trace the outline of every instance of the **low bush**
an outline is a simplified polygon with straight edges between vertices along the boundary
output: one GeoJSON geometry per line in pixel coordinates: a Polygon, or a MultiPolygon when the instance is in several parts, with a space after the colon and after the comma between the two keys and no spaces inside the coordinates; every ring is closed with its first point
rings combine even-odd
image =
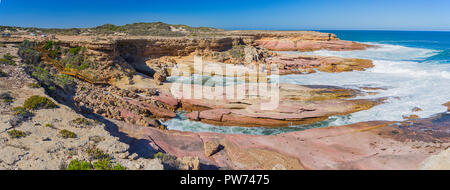
{"type": "Polygon", "coordinates": [[[3,58],[0,59],[0,65],[16,65],[16,64],[13,60],[14,56],[12,56],[8,53],[4,55],[3,58]]]}
{"type": "Polygon", "coordinates": [[[89,156],[95,159],[110,159],[110,155],[99,149],[95,147],[91,147],[87,149],[86,152],[89,156]]]}
{"type": "Polygon", "coordinates": [[[114,166],[112,164],[110,159],[104,159],[106,158],[102,159],[101,159],[95,162],[94,163],[93,165],[96,170],[126,170],[126,167],[125,167],[118,163],[114,166]]]}
{"type": "Polygon", "coordinates": [[[165,154],[161,152],[156,153],[154,154],[154,158],[158,158],[164,162],[176,159],[176,157],[169,154],[165,154]]]}
{"type": "Polygon", "coordinates": [[[29,40],[25,40],[19,45],[18,54],[22,59],[24,63],[31,64],[35,65],[39,63],[41,58],[41,53],[35,50],[34,48],[36,47],[36,43],[28,41],[29,40]]]}
{"type": "Polygon", "coordinates": [[[83,47],[73,47],[75,48],[70,48],[68,52],[73,55],[77,55],[81,52],[82,48],[83,47]]]}
{"type": "Polygon", "coordinates": [[[55,75],[55,81],[54,79],[55,84],[64,89],[75,84],[73,78],[67,75],[63,74],[58,74],[60,75],[55,75]]]}
{"type": "Polygon", "coordinates": [[[22,131],[14,129],[9,131],[8,132],[9,136],[12,138],[21,138],[26,136],[26,133],[22,131]]]}
{"type": "Polygon", "coordinates": [[[52,76],[49,72],[49,71],[41,67],[35,66],[32,71],[31,74],[36,80],[40,81],[41,84],[46,84],[44,85],[51,86],[53,82],[53,80],[52,76]]]}
{"type": "Polygon", "coordinates": [[[91,123],[88,119],[80,117],[81,118],[77,118],[71,121],[74,122],[72,123],[79,125],[90,125],[91,123]]]}
{"type": "Polygon", "coordinates": [[[160,159],[163,163],[164,164],[164,168],[171,170],[172,169],[179,169],[180,167],[180,161],[174,156],[169,154],[161,153],[163,152],[159,152],[155,154],[154,155],[155,160],[156,158],[160,159]]]}
{"type": "Polygon", "coordinates": [[[75,82],[73,78],[67,75],[61,74],[52,75],[49,71],[41,67],[37,66],[36,66],[32,68],[31,75],[37,80],[38,80],[41,85],[47,89],[47,90],[52,91],[56,90],[55,87],[58,87],[65,90],[69,89],[75,85],[75,82]]]}
{"type": "Polygon", "coordinates": [[[31,88],[40,88],[41,86],[37,83],[29,83],[27,86],[31,88]]]}
{"type": "Polygon", "coordinates": [[[53,59],[57,59],[58,58],[60,54],[59,55],[59,51],[55,50],[50,50],[48,54],[49,57],[53,59]]]}
{"type": "Polygon", "coordinates": [[[77,159],[73,160],[72,160],[67,167],[66,170],[92,170],[93,168],[90,162],[86,161],[80,161],[77,159]]]}
{"type": "Polygon", "coordinates": [[[11,59],[16,58],[8,53],[7,53],[5,54],[4,54],[3,58],[7,60],[13,60],[11,59]]]}
{"type": "Polygon", "coordinates": [[[44,49],[49,50],[55,45],[55,42],[53,41],[47,41],[44,46],[44,49]]]}
{"type": "Polygon", "coordinates": [[[15,65],[15,62],[11,60],[3,59],[5,58],[0,58],[0,65],[15,65]]]}
{"type": "Polygon", "coordinates": [[[77,136],[75,133],[65,129],[60,131],[59,130],[59,134],[62,138],[66,139],[71,138],[76,138],[77,136]]]}
{"type": "Polygon", "coordinates": [[[65,169],[68,170],[114,170],[126,170],[127,168],[118,163],[117,164],[113,166],[110,159],[101,159],[97,161],[92,164],[88,161],[75,159],[76,160],[72,160],[65,169]]]}
{"type": "Polygon", "coordinates": [[[126,170],[127,168],[126,167],[121,165],[122,164],[117,163],[112,169],[113,170],[126,170]]]}
{"type": "Polygon", "coordinates": [[[16,116],[21,116],[26,118],[27,117],[31,117],[33,114],[25,108],[23,107],[14,107],[13,109],[15,117],[16,116]]]}
{"type": "Polygon", "coordinates": [[[109,159],[103,158],[95,162],[94,163],[93,165],[96,170],[111,170],[112,166],[111,160],[109,159]]]}
{"type": "Polygon", "coordinates": [[[32,113],[25,108],[23,107],[17,107],[13,108],[14,113],[14,117],[9,120],[9,123],[13,126],[18,126],[23,122],[29,120],[32,116],[33,118],[33,113],[32,113]]]}
{"type": "Polygon", "coordinates": [[[52,101],[46,97],[44,97],[35,95],[33,96],[32,96],[25,101],[23,107],[24,107],[30,110],[46,109],[57,108],[58,106],[52,101]]]}
{"type": "Polygon", "coordinates": [[[89,68],[89,64],[88,63],[84,63],[80,65],[78,69],[81,70],[83,70],[89,68]]]}

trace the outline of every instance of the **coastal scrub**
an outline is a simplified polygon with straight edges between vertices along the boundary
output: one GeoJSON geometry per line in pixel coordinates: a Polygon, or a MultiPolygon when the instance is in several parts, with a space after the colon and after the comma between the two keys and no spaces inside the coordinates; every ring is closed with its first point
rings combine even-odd
{"type": "Polygon", "coordinates": [[[8,132],[9,136],[12,138],[21,138],[26,136],[26,133],[22,131],[14,129],[9,131],[8,132]]]}
{"type": "Polygon", "coordinates": [[[71,138],[76,138],[77,136],[75,133],[65,129],[60,131],[59,130],[59,134],[62,138],[66,139],[71,138]]]}
{"type": "Polygon", "coordinates": [[[32,96],[25,101],[23,106],[28,109],[30,110],[49,109],[53,108],[57,108],[57,106],[54,102],[49,99],[45,97],[34,95],[36,96],[32,96]]]}

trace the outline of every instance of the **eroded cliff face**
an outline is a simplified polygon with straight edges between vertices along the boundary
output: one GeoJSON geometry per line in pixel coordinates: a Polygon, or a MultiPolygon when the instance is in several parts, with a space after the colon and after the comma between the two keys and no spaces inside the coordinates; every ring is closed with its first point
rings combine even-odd
{"type": "MultiPolygon", "coordinates": [[[[303,124],[321,121],[332,115],[344,115],[369,108],[382,103],[382,100],[347,99],[365,95],[361,91],[325,86],[280,85],[281,106],[274,111],[262,112],[255,105],[263,99],[232,101],[226,101],[186,99],[175,99],[168,91],[169,82],[164,83],[165,67],[181,63],[194,54],[203,56],[225,64],[240,64],[240,61],[245,61],[244,67],[249,64],[270,63],[278,64],[281,74],[308,74],[318,70],[322,72],[345,72],[355,70],[362,70],[373,66],[370,60],[349,59],[330,57],[308,56],[287,56],[268,51],[281,47],[285,50],[306,51],[318,49],[341,50],[363,49],[369,47],[358,43],[341,41],[335,35],[315,32],[226,31],[219,37],[185,37],[181,38],[139,37],[130,37],[125,39],[113,38],[109,40],[97,41],[86,39],[57,38],[59,45],[67,50],[79,47],[86,48],[79,55],[94,59],[98,66],[91,69],[93,75],[109,82],[104,85],[91,84],[81,80],[75,80],[76,86],[71,94],[64,94],[53,97],[63,103],[69,102],[70,107],[84,114],[92,114],[115,125],[123,135],[130,136],[141,142],[150,142],[141,144],[135,149],[144,150],[150,146],[156,151],[165,152],[180,158],[185,157],[196,157],[198,162],[223,168],[244,169],[414,169],[429,155],[448,147],[447,116],[416,122],[412,125],[413,120],[403,123],[399,126],[390,122],[380,122],[360,123],[347,126],[333,127],[269,136],[260,136],[164,131],[165,127],[158,121],[176,117],[176,110],[182,109],[191,112],[185,116],[192,120],[223,126],[229,125],[244,126],[287,126],[294,123],[303,124]],[[432,123],[435,120],[444,120],[441,124],[432,123]],[[224,150],[215,150],[219,144],[224,150]],[[141,74],[135,71],[143,71],[148,75],[141,74]],[[298,43],[309,44],[298,47],[298,43]],[[414,140],[421,142],[405,143],[414,140]],[[330,148],[331,142],[334,148],[330,148]]],[[[58,73],[45,58],[46,68],[52,73],[58,73]]],[[[34,130],[31,125],[25,130],[34,130]]],[[[42,111],[42,117],[49,115],[42,111]]],[[[41,41],[41,45],[49,39],[41,41]]]]}
{"type": "Polygon", "coordinates": [[[118,54],[128,59],[131,56],[150,57],[173,56],[186,56],[193,52],[201,50],[220,51],[225,51],[231,48],[236,45],[244,44],[244,40],[239,37],[227,37],[223,38],[179,38],[145,39],[139,39],[119,40],[115,42],[116,50],[118,54]]]}
{"type": "MultiPolygon", "coordinates": [[[[116,63],[126,62],[140,72],[153,76],[154,73],[162,67],[171,67],[170,62],[177,63],[174,59],[188,56],[194,54],[203,56],[205,58],[213,58],[210,60],[231,64],[268,63],[280,64],[281,74],[298,73],[307,73],[314,71],[303,65],[304,69],[286,67],[286,65],[298,65],[298,61],[293,59],[286,58],[280,55],[264,53],[265,56],[258,56],[257,54],[268,50],[277,51],[310,51],[322,49],[333,50],[359,50],[367,48],[372,46],[358,43],[339,40],[334,34],[314,32],[278,32],[256,31],[228,31],[224,36],[216,37],[197,37],[169,38],[156,37],[152,38],[139,38],[113,39],[108,42],[99,42],[79,41],[63,42],[62,44],[69,47],[75,47],[79,46],[86,47],[88,56],[93,56],[99,64],[111,66],[116,63]],[[227,54],[223,55],[223,52],[231,51],[235,51],[236,48],[237,56],[227,54]],[[162,57],[168,57],[173,60],[166,59],[161,60],[162,57]],[[241,47],[249,47],[247,48],[241,48],[242,52],[238,49],[241,47]],[[255,47],[262,50],[254,50],[255,47]],[[268,62],[269,57],[273,58],[268,62]],[[243,57],[239,57],[241,53],[243,57]]],[[[341,61],[337,64],[333,63],[333,67],[343,65],[344,69],[337,69],[336,72],[357,70],[362,70],[373,66],[370,61],[352,60],[351,63],[347,61],[341,61]]],[[[335,72],[333,69],[327,69],[331,72],[335,72]]]]}
{"type": "MultiPolygon", "coordinates": [[[[171,67],[177,64],[191,62],[192,54],[201,55],[208,59],[225,64],[242,64],[246,65],[264,63],[279,64],[280,74],[305,74],[315,72],[314,68],[324,72],[342,72],[356,70],[362,70],[373,66],[370,60],[347,59],[314,57],[291,57],[274,53],[269,51],[263,47],[258,47],[258,40],[269,38],[277,39],[294,38],[300,41],[304,40],[321,47],[322,42],[339,42],[335,35],[316,32],[289,32],[241,31],[236,33],[230,32],[226,36],[216,37],[199,37],[165,38],[161,37],[116,39],[101,42],[84,40],[60,41],[59,45],[68,49],[71,48],[82,47],[86,49],[80,53],[87,57],[95,59],[98,65],[93,72],[95,77],[110,84],[116,88],[107,88],[91,86],[81,84],[77,85],[84,88],[79,88],[74,96],[75,105],[81,110],[143,126],[161,127],[154,119],[166,119],[176,117],[174,111],[179,108],[189,111],[194,111],[187,105],[198,106],[205,104],[206,100],[190,102],[186,100],[178,100],[171,96],[167,86],[160,86],[169,73],[171,67]],[[137,71],[151,77],[155,82],[148,83],[146,79],[140,80],[137,71]],[[169,103],[162,101],[157,101],[167,99],[169,103]],[[150,121],[148,115],[153,117],[150,121]],[[135,83],[139,84],[131,88],[135,83]],[[159,99],[154,101],[155,96],[159,99]],[[92,89],[87,91],[81,89],[92,89]],[[107,92],[102,95],[102,91],[107,92]],[[184,103],[179,105],[179,101],[184,103]]],[[[332,100],[332,102],[317,99],[317,105],[310,110],[319,110],[305,118],[314,118],[310,121],[305,121],[304,113],[295,109],[293,119],[285,119],[283,115],[275,118],[253,113],[252,109],[231,110],[224,115],[230,116],[233,121],[228,123],[240,126],[283,126],[296,122],[300,124],[321,121],[332,115],[338,115],[368,109],[374,105],[376,101],[357,102],[332,100]],[[346,104],[346,109],[336,109],[334,112],[325,111],[318,108],[326,108],[332,111],[338,103],[343,108],[346,104]]],[[[228,122],[219,121],[206,117],[202,118],[188,117],[190,119],[212,124],[223,125],[228,122]]],[[[212,111],[214,116],[218,115],[213,110],[221,108],[221,101],[214,101],[208,111],[202,110],[202,116],[212,111]]],[[[295,99],[291,104],[301,108],[304,103],[297,104],[301,99],[295,99]]],[[[286,110],[276,110],[275,112],[286,112],[286,110]]],[[[187,68],[188,73],[193,68],[187,68]]],[[[77,71],[78,74],[85,71],[77,71]]]]}

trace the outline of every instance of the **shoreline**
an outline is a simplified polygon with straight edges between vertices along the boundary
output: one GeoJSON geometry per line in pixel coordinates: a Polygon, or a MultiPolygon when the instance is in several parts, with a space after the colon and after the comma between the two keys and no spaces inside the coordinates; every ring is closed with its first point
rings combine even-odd
{"type": "MultiPolygon", "coordinates": [[[[203,56],[207,61],[247,66],[269,63],[276,63],[284,73],[308,77],[316,70],[336,75],[362,71],[375,67],[371,60],[343,58],[336,56],[286,56],[275,54],[274,50],[312,51],[316,50],[348,52],[374,47],[363,44],[340,40],[334,35],[315,32],[225,31],[208,37],[148,37],[128,38],[103,36],[104,40],[94,41],[94,37],[80,37],[74,41],[71,36],[55,36],[43,38],[26,36],[16,39],[1,39],[8,44],[1,51],[17,51],[16,45],[25,38],[32,39],[27,51],[40,53],[41,61],[36,62],[28,57],[14,52],[18,66],[1,66],[9,71],[18,68],[26,71],[19,71],[39,83],[42,97],[45,91],[57,102],[86,117],[94,118],[104,124],[101,128],[117,139],[113,139],[104,134],[111,146],[116,146],[115,142],[126,144],[130,147],[120,149],[121,154],[112,154],[115,162],[122,163],[131,169],[145,169],[148,164],[155,168],[167,168],[167,160],[156,158],[154,154],[160,152],[171,158],[172,167],[179,169],[208,169],[208,166],[226,169],[417,169],[425,159],[446,149],[450,140],[444,126],[449,126],[447,113],[423,119],[409,119],[403,122],[370,121],[336,127],[332,126],[271,135],[249,135],[176,131],[168,129],[160,120],[168,120],[177,116],[177,111],[187,111],[186,117],[192,120],[219,125],[262,126],[279,126],[291,123],[302,124],[316,123],[336,115],[346,115],[370,109],[377,105],[383,105],[382,99],[371,99],[365,97],[378,93],[346,88],[342,85],[292,84],[280,83],[280,107],[271,111],[262,111],[256,105],[266,100],[262,96],[238,101],[176,98],[170,94],[170,83],[166,79],[172,72],[170,68],[192,63],[193,56],[203,56]],[[61,83],[60,74],[73,73],[88,80],[68,79],[61,83]],[[44,81],[37,73],[36,67],[48,72],[44,81]],[[85,63],[71,62],[67,58],[76,56],[85,63]],[[54,63],[63,64],[61,68],[56,68],[54,63]],[[433,124],[432,120],[443,120],[433,124]],[[431,132],[424,125],[431,126],[431,132]],[[134,167],[135,162],[142,167],[134,167]]],[[[16,128],[27,131],[34,138],[42,138],[42,143],[47,143],[46,138],[41,137],[42,131],[29,128],[35,117],[16,128]]],[[[69,147],[60,148],[61,161],[66,163],[74,158],[86,159],[83,145],[79,145],[77,156],[64,157],[69,147]]],[[[17,162],[30,164],[26,161],[15,157],[8,167],[17,167],[17,162]]],[[[4,144],[9,140],[5,132],[0,149],[12,149],[4,144]]],[[[68,130],[81,131],[83,138],[90,135],[83,129],[76,129],[69,125],[68,130]]],[[[7,76],[5,81],[10,80],[24,86],[15,76],[7,76]]],[[[12,148],[20,155],[28,153],[26,149],[12,148]]],[[[30,138],[26,137],[12,142],[28,142],[30,138]]],[[[13,88],[12,98],[17,98],[19,93],[13,88]]],[[[184,69],[190,74],[196,73],[189,67],[184,69]]],[[[267,75],[256,80],[267,81],[267,75]]],[[[4,118],[14,117],[11,111],[4,118]]],[[[77,138],[69,143],[78,143],[77,138]]],[[[38,149],[27,147],[32,152],[38,149]]],[[[62,141],[56,137],[54,143],[62,141]]],[[[249,91],[244,85],[242,91],[249,91]]],[[[10,130],[5,122],[6,131],[10,130]]],[[[5,104],[8,110],[13,108],[5,104]]],[[[6,91],[8,86],[1,86],[6,91]]]]}

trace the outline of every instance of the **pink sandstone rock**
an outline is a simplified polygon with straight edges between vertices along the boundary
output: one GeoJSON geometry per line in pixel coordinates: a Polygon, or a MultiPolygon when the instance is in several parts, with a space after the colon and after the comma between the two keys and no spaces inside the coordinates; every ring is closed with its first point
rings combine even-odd
{"type": "Polygon", "coordinates": [[[369,47],[373,47],[374,46],[354,42],[341,40],[329,40],[331,41],[323,40],[303,40],[296,38],[264,38],[256,41],[257,44],[269,50],[276,51],[311,51],[324,49],[327,50],[339,51],[358,50],[363,50],[369,47]]]}
{"type": "Polygon", "coordinates": [[[211,110],[201,111],[199,115],[199,118],[204,119],[216,121],[221,121],[223,116],[224,115],[229,114],[233,111],[225,109],[213,109],[211,110]]]}
{"type": "Polygon", "coordinates": [[[172,96],[172,95],[164,93],[161,93],[157,96],[152,96],[151,98],[154,100],[159,101],[170,106],[174,108],[178,105],[178,103],[177,99],[172,96]]]}
{"type": "Polygon", "coordinates": [[[185,115],[188,119],[196,121],[199,121],[200,119],[199,115],[199,111],[194,111],[185,115]]]}
{"type": "MultiPolygon", "coordinates": [[[[198,157],[203,164],[212,165],[223,168],[236,169],[417,169],[424,160],[430,156],[438,153],[450,145],[450,137],[447,132],[447,137],[437,134],[430,134],[420,129],[421,125],[400,128],[391,122],[376,121],[336,127],[319,128],[276,135],[264,136],[229,134],[207,133],[197,133],[173,131],[162,131],[155,129],[128,125],[122,122],[118,123],[120,131],[124,132],[133,137],[147,139],[154,148],[178,157],[192,156],[198,157]],[[204,142],[213,140],[223,145],[223,150],[209,157],[205,156],[204,142]]],[[[439,130],[448,123],[440,123],[441,127],[434,127],[439,130]]],[[[428,122],[436,118],[423,121],[428,122]]]]}
{"type": "Polygon", "coordinates": [[[122,98],[129,103],[140,107],[149,111],[155,116],[161,118],[172,118],[176,116],[175,112],[165,109],[154,106],[143,102],[140,102],[136,100],[129,98],[122,98]]]}

